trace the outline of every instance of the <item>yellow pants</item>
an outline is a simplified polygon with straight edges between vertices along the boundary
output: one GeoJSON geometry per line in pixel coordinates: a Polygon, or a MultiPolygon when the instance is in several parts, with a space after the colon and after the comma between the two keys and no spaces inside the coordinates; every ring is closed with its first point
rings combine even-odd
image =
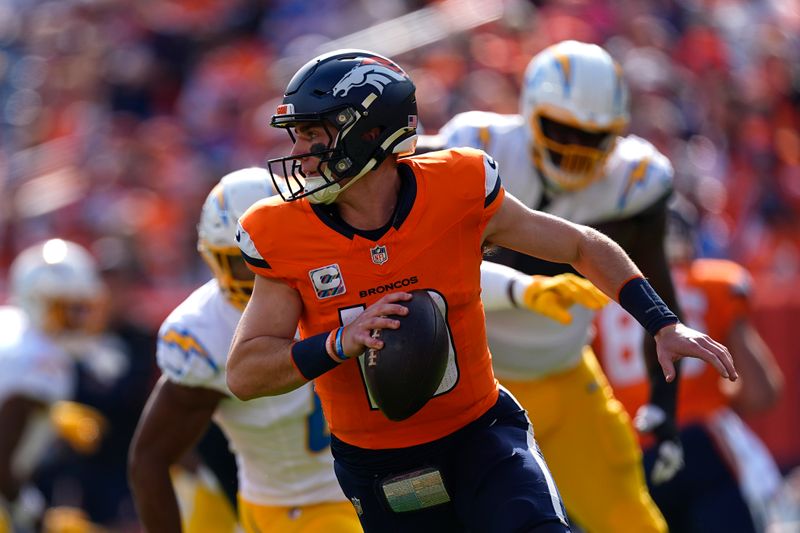
{"type": "Polygon", "coordinates": [[[359,519],[351,503],[346,501],[342,502],[326,503],[297,507],[283,507],[261,506],[245,501],[239,496],[239,505],[241,524],[246,533],[357,533],[362,531],[359,519]]]}
{"type": "Polygon", "coordinates": [[[220,488],[212,474],[203,467],[194,472],[180,466],[173,466],[170,471],[173,486],[180,510],[182,522],[182,532],[187,533],[235,533],[237,525],[237,520],[234,509],[220,488]]]}
{"type": "Polygon", "coordinates": [[[666,533],[666,523],[650,496],[644,479],[641,452],[629,417],[620,403],[614,398],[610,387],[591,349],[586,347],[580,364],[575,368],[545,378],[525,382],[500,380],[527,410],[533,424],[536,438],[571,518],[590,533],[666,533]]]}

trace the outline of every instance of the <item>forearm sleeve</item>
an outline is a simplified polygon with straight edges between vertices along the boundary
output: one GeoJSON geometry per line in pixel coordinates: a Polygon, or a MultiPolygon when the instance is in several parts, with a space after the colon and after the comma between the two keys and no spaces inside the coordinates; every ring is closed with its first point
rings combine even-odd
{"type": "Polygon", "coordinates": [[[494,311],[512,309],[522,302],[525,289],[532,281],[532,277],[506,266],[487,261],[483,261],[481,265],[481,296],[485,311],[494,311]]]}

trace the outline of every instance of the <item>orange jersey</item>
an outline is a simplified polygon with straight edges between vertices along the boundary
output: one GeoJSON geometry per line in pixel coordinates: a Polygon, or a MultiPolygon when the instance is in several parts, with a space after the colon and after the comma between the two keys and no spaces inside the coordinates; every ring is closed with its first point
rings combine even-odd
{"type": "MultiPolygon", "coordinates": [[[[678,300],[684,315],[684,322],[690,327],[706,333],[714,339],[724,343],[736,321],[747,314],[750,290],[750,276],[744,268],[735,263],[724,260],[701,259],[693,261],[688,268],[674,268],[673,274],[678,300]]],[[[616,396],[632,415],[649,399],[649,384],[642,349],[644,331],[634,319],[617,304],[612,304],[601,310],[596,320],[597,332],[594,347],[616,396]]],[[[678,389],[677,418],[680,425],[703,420],[729,402],[719,388],[719,376],[715,369],[699,359],[687,358],[682,360],[680,383],[678,389]]]]}
{"type": "Polygon", "coordinates": [[[329,207],[311,204],[305,199],[284,203],[277,197],[257,203],[240,219],[240,246],[250,267],[259,275],[280,280],[299,292],[303,305],[299,326],[303,339],[348,324],[366,308],[387,293],[421,288],[439,294],[444,301],[451,342],[451,355],[446,374],[436,395],[417,413],[402,422],[389,421],[371,401],[363,375],[363,356],[345,362],[314,380],[332,433],[349,444],[372,449],[404,447],[432,441],[447,435],[473,421],[495,403],[498,393],[487,343],[480,292],[480,265],[482,258],[482,234],[487,223],[501,205],[504,195],[494,161],[478,149],[455,149],[401,159],[398,169],[403,181],[394,218],[384,229],[366,232],[354,230],[332,214],[329,207]]]}

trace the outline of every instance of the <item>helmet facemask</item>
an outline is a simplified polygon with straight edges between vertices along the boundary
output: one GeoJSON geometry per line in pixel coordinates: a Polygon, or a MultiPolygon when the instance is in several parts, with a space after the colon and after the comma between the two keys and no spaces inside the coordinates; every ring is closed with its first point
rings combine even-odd
{"type": "Polygon", "coordinates": [[[102,332],[106,325],[108,314],[108,301],[104,294],[93,297],[77,299],[69,298],[49,298],[41,302],[41,319],[40,326],[43,332],[53,337],[77,337],[97,335],[102,332]]]}
{"type": "Polygon", "coordinates": [[[293,144],[297,142],[295,129],[300,125],[319,126],[326,134],[326,142],[312,144],[309,152],[267,160],[267,166],[274,184],[284,200],[289,201],[308,196],[312,203],[331,203],[344,188],[338,183],[348,178],[360,177],[366,170],[358,176],[353,175],[353,160],[347,156],[345,139],[361,115],[348,107],[330,113],[325,116],[317,115],[287,117],[284,121],[273,117],[272,125],[286,130],[293,144]],[[308,177],[302,168],[302,159],[313,158],[318,159],[315,176],[308,177]]]}
{"type": "Polygon", "coordinates": [[[223,294],[230,303],[240,310],[244,310],[252,294],[254,286],[254,275],[246,265],[238,248],[228,247],[216,247],[210,246],[206,243],[200,243],[198,249],[202,257],[212,272],[223,294]]]}
{"type": "Polygon", "coordinates": [[[560,189],[568,191],[576,190],[586,187],[601,175],[607,158],[613,149],[619,136],[621,127],[593,129],[580,125],[550,117],[544,112],[534,112],[531,117],[531,127],[534,138],[534,160],[549,180],[557,185],[560,189]]]}

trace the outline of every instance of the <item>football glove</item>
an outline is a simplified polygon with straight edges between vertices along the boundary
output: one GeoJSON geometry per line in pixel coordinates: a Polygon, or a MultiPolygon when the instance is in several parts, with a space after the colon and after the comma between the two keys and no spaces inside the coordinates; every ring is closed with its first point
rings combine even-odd
{"type": "Polygon", "coordinates": [[[47,532],[68,533],[98,533],[103,530],[91,522],[86,512],[79,508],[67,506],[59,506],[57,507],[52,507],[46,510],[43,517],[43,530],[47,532]]]}
{"type": "Polygon", "coordinates": [[[568,309],[577,303],[593,310],[598,310],[608,303],[609,298],[586,279],[571,273],[564,273],[552,277],[535,275],[523,294],[523,303],[527,309],[539,313],[564,325],[570,324],[573,319],[568,309]]]}
{"type": "Polygon", "coordinates": [[[653,404],[646,404],[639,408],[634,419],[634,425],[639,432],[653,434],[656,438],[657,456],[650,474],[650,480],[653,485],[659,485],[672,479],[684,465],[684,454],[675,423],[666,414],[664,410],[653,404]]]}
{"type": "Polygon", "coordinates": [[[90,406],[70,401],[58,401],[51,406],[49,412],[49,418],[57,434],[77,452],[88,455],[94,453],[98,448],[108,424],[104,416],[98,411],[90,406]]]}

